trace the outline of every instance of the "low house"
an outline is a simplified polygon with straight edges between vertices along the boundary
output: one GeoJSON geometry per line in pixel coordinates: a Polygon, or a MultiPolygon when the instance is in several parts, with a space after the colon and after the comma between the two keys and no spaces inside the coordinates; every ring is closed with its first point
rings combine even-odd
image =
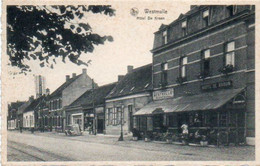
{"type": "Polygon", "coordinates": [[[18,129],[18,108],[26,102],[16,101],[18,102],[12,102],[8,105],[8,109],[7,124],[7,129],[11,130],[14,129],[18,129]]]}
{"type": "Polygon", "coordinates": [[[37,109],[36,109],[37,107],[45,97],[46,96],[42,96],[38,98],[33,100],[24,110],[23,113],[23,128],[25,129],[29,129],[36,128],[36,120],[38,116],[37,109]]]}
{"type": "Polygon", "coordinates": [[[112,83],[110,84],[104,85],[87,91],[71,104],[65,108],[68,121],[68,124],[79,124],[81,130],[85,130],[91,126],[93,127],[94,133],[104,133],[105,125],[105,98],[111,90],[115,87],[116,83],[112,83]]]}
{"type": "Polygon", "coordinates": [[[31,103],[34,99],[34,96],[30,96],[28,101],[27,101],[18,108],[17,115],[17,124],[18,128],[22,128],[23,126],[23,114],[25,110],[31,103]]]}
{"type": "Polygon", "coordinates": [[[152,77],[152,66],[153,65],[149,64],[135,69],[134,70],[132,66],[128,66],[128,70],[127,74],[123,77],[119,77],[120,79],[118,83],[109,94],[106,98],[106,133],[113,135],[119,135],[121,132],[121,126],[122,124],[123,133],[126,134],[131,133],[134,126],[133,114],[143,107],[145,105],[151,101],[152,77]]]}

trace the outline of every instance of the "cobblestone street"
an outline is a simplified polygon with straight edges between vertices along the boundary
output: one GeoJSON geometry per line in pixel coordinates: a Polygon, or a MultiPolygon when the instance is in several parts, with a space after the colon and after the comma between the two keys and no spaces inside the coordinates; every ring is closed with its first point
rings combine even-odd
{"type": "Polygon", "coordinates": [[[125,137],[125,141],[121,142],[117,141],[118,137],[112,136],[97,135],[97,136],[85,134],[83,136],[71,137],[65,136],[64,134],[52,133],[47,132],[43,133],[36,132],[34,135],[28,132],[19,133],[16,131],[8,131],[8,137],[7,160],[10,161],[182,161],[186,160],[201,161],[231,160],[236,161],[243,161],[254,160],[255,152],[255,148],[252,146],[240,146],[236,147],[232,146],[228,147],[211,148],[207,147],[198,147],[169,144],[157,142],[131,141],[131,137],[125,137]]]}

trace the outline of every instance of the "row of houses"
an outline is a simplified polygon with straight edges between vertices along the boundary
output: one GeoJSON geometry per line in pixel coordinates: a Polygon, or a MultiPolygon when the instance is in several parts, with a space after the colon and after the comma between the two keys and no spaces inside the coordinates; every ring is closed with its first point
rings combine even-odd
{"type": "Polygon", "coordinates": [[[151,51],[153,55],[153,63],[134,69],[129,65],[127,74],[123,76],[118,76],[118,82],[98,87],[85,72],[77,76],[73,74],[72,78],[67,77],[66,82],[51,94],[30,102],[24,103],[18,110],[18,120],[20,108],[23,113],[24,127],[30,126],[50,128],[62,131],[67,124],[79,124],[83,131],[91,125],[95,126],[96,132],[108,134],[119,134],[122,128],[124,134],[129,134],[135,129],[141,133],[150,132],[152,136],[165,131],[176,133],[181,133],[181,127],[184,123],[188,125],[190,134],[199,130],[204,131],[213,131],[219,135],[226,132],[228,141],[245,142],[254,145],[255,131],[255,8],[251,5],[216,5],[212,6],[204,5],[200,6],[191,6],[190,10],[168,25],[162,24],[158,31],[154,33],[154,45],[151,51]],[[38,102],[35,107],[29,110],[28,106],[38,102]],[[29,119],[34,115],[34,120],[29,119]],[[34,114],[27,113],[34,111],[34,114]]]}

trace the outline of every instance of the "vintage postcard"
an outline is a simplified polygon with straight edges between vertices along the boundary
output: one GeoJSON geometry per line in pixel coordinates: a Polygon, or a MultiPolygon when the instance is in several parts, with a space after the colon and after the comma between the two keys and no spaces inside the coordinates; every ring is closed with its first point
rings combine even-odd
{"type": "Polygon", "coordinates": [[[260,165],[257,143],[259,139],[257,132],[260,118],[257,113],[259,93],[256,74],[259,59],[257,45],[259,38],[257,34],[259,6],[259,1],[133,1],[70,1],[2,0],[2,40],[1,73],[2,93],[1,110],[2,120],[1,159],[2,165],[260,165]]]}

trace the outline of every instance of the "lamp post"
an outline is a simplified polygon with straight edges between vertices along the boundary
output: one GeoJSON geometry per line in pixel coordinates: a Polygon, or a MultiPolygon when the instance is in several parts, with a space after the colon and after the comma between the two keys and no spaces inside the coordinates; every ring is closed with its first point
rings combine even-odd
{"type": "Polygon", "coordinates": [[[121,117],[120,120],[121,118],[120,125],[121,123],[121,128],[120,137],[119,137],[118,141],[124,141],[123,136],[123,117],[124,109],[124,105],[122,105],[121,113],[121,117]]]}

